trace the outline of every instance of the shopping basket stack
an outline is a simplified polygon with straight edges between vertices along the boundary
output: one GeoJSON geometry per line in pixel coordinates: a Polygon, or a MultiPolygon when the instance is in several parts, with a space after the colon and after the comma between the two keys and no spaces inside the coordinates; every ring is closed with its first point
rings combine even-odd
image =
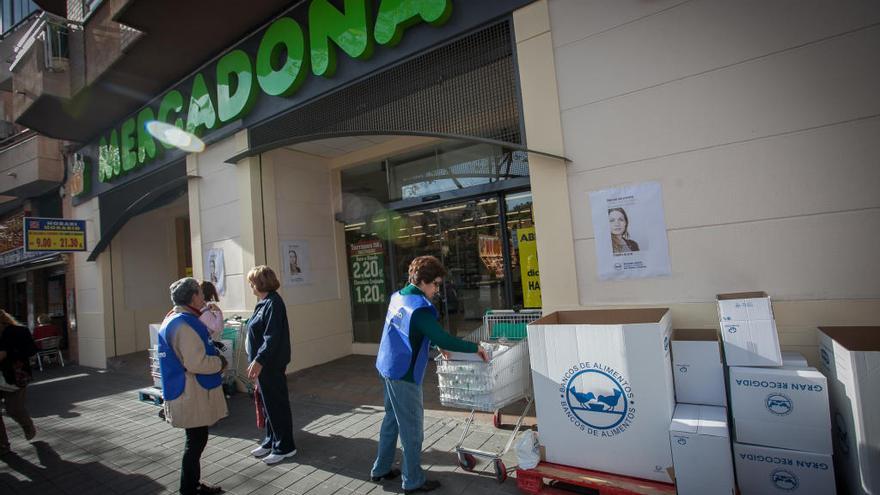
{"type": "Polygon", "coordinates": [[[502,483],[508,475],[501,458],[510,448],[532,403],[528,346],[526,339],[526,325],[541,317],[541,310],[489,310],[484,316],[483,325],[465,338],[484,347],[490,355],[490,362],[484,362],[473,354],[449,353],[448,358],[440,354],[437,359],[437,369],[441,404],[448,407],[470,409],[471,413],[465,424],[461,437],[456,447],[459,463],[466,470],[472,470],[476,463],[475,456],[493,460],[497,480],[502,483]],[[496,427],[500,422],[500,409],[524,398],[528,398],[528,403],[519,418],[504,449],[499,452],[490,452],[465,448],[462,445],[472,425],[476,411],[494,412],[496,427]]]}

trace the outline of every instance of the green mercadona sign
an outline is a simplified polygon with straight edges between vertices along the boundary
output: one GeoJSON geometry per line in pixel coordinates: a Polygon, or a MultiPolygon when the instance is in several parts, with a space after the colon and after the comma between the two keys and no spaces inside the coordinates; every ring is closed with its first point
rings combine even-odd
{"type": "Polygon", "coordinates": [[[406,29],[421,22],[442,26],[452,13],[452,0],[381,0],[373,14],[374,0],[345,0],[341,11],[327,0],[312,0],[308,6],[307,27],[290,17],[279,17],[264,31],[255,53],[235,49],[222,56],[215,65],[215,74],[198,73],[194,76],[189,96],[176,89],[170,90],[157,100],[159,104],[146,107],[100,138],[98,146],[98,181],[108,183],[157,159],[163,148],[172,149],[172,145],[157,141],[146,129],[147,122],[157,121],[173,125],[197,136],[243,117],[249,112],[260,94],[278,97],[288,97],[294,95],[309,75],[330,78],[335,73],[338,48],[351,58],[365,60],[371,57],[375,44],[392,47],[399,43],[406,29]],[[209,88],[209,80],[216,82],[209,88]]]}

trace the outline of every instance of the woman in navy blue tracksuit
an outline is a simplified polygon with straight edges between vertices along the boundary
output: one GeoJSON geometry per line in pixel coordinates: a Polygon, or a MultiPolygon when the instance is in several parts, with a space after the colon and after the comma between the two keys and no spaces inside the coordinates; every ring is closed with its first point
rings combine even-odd
{"type": "Polygon", "coordinates": [[[265,464],[274,464],[297,454],[293,436],[293,429],[285,370],[290,360],[290,331],[284,302],[277,292],[280,282],[272,269],[262,264],[250,270],[247,277],[254,294],[258,297],[259,301],[248,324],[247,349],[250,364],[247,371],[248,377],[256,382],[261,397],[266,419],[266,436],[261,445],[250,452],[256,457],[262,457],[265,464]]]}

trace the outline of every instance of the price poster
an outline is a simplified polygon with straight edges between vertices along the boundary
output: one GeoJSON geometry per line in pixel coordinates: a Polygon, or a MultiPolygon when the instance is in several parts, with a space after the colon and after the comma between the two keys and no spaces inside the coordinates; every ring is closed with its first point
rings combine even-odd
{"type": "Polygon", "coordinates": [[[23,222],[24,228],[25,252],[69,252],[86,251],[86,221],[65,219],[25,217],[23,222]]]}
{"type": "Polygon", "coordinates": [[[377,304],[386,302],[386,296],[384,270],[384,248],[381,240],[365,240],[350,244],[351,275],[354,301],[359,304],[377,304]]]}

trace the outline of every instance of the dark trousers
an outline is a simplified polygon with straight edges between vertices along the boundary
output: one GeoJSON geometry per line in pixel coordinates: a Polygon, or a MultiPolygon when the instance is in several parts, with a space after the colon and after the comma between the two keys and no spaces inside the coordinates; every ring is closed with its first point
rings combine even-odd
{"type": "MultiPolygon", "coordinates": [[[[25,406],[26,398],[26,387],[20,387],[17,391],[11,392],[0,392],[0,398],[4,404],[6,414],[18,423],[26,433],[33,430],[34,426],[33,422],[25,406]]],[[[9,442],[4,422],[0,414],[0,447],[9,447],[9,442]]]]}
{"type": "Polygon", "coordinates": [[[274,454],[287,454],[296,449],[293,437],[293,429],[286,376],[283,368],[279,370],[264,368],[257,379],[266,417],[266,436],[262,444],[262,448],[270,448],[274,454]]]}
{"type": "Polygon", "coordinates": [[[200,458],[206,446],[208,439],[208,427],[204,426],[185,429],[186,437],[185,448],[182,461],[180,483],[180,493],[186,495],[195,495],[198,487],[200,479],[200,458]]]}

